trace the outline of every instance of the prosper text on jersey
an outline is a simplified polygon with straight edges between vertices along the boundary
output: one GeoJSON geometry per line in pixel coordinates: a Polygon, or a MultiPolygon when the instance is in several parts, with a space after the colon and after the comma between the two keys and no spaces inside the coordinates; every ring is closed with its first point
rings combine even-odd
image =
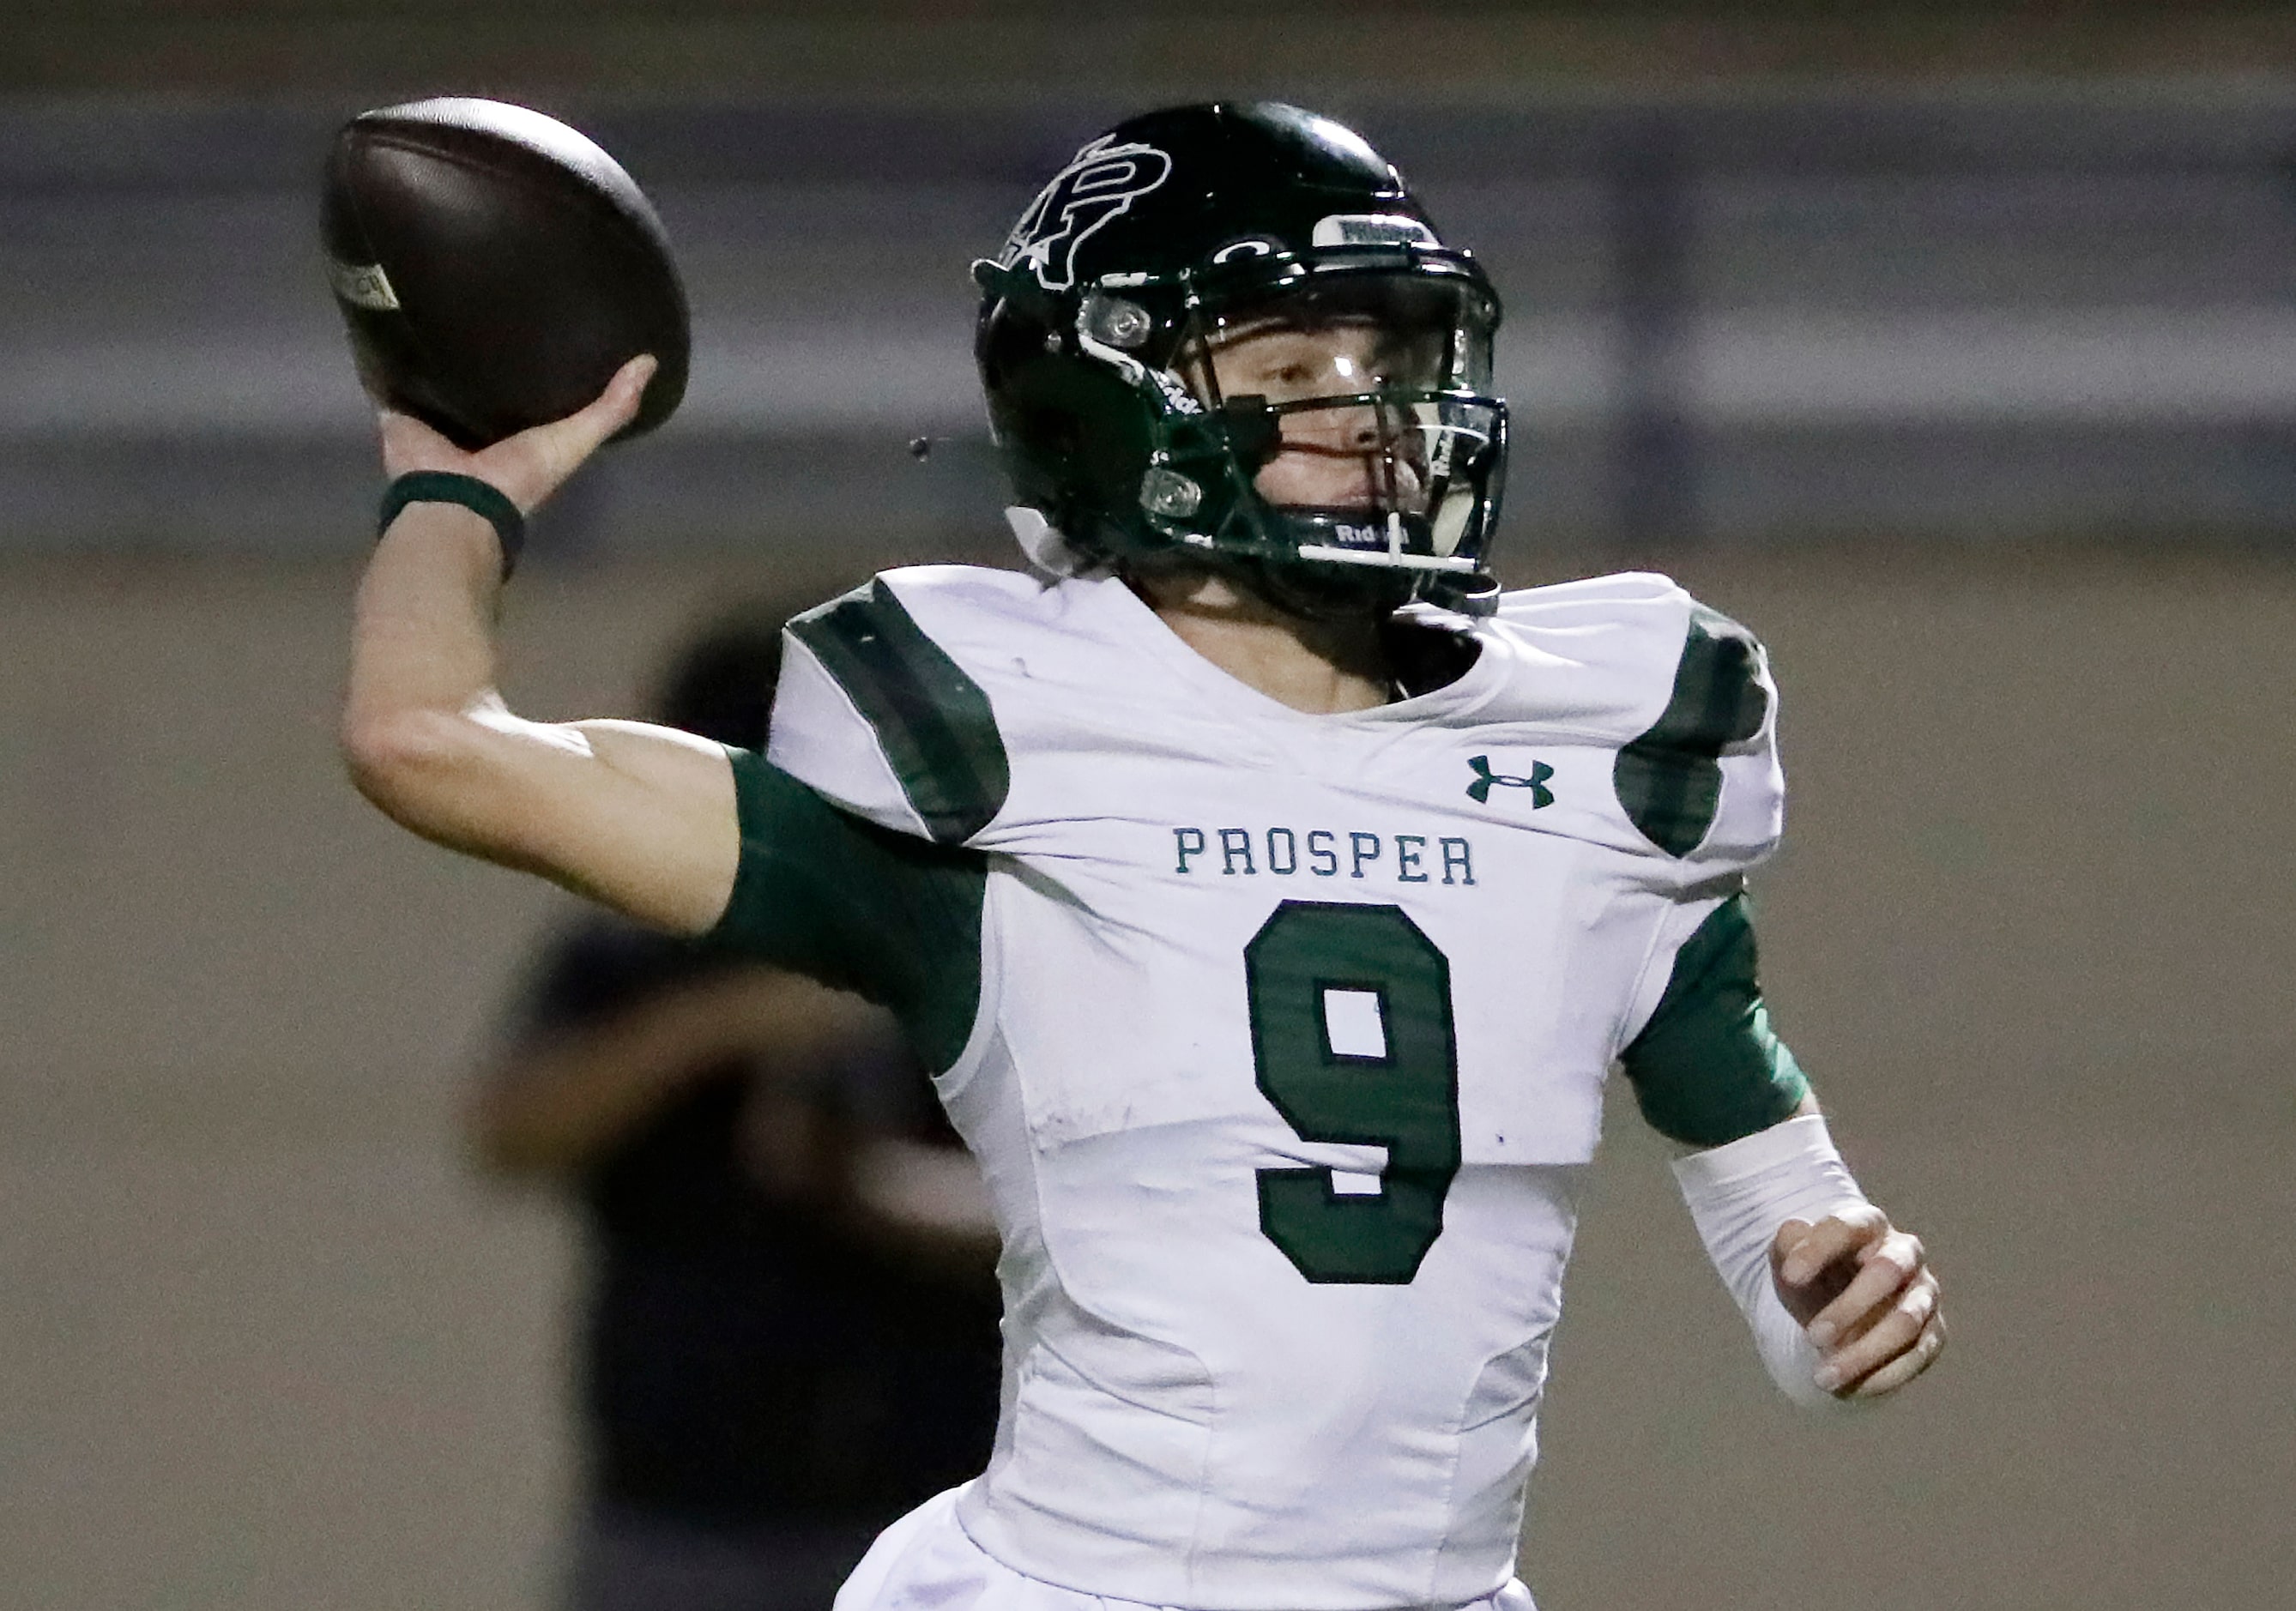
{"type": "Polygon", "coordinates": [[[1316,830],[1301,832],[1284,826],[1264,829],[1174,827],[1175,873],[1189,875],[1248,876],[1382,878],[1402,883],[1475,884],[1471,841],[1463,837],[1316,830]]]}

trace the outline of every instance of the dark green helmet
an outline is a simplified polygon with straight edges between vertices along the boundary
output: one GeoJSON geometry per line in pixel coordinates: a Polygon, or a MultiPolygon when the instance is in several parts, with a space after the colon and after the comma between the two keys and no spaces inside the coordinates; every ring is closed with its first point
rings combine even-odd
{"type": "Polygon", "coordinates": [[[1497,296],[1471,254],[1445,245],[1393,167],[1343,125],[1287,105],[1252,102],[1153,111],[1119,125],[1081,150],[1026,209],[996,258],[974,266],[984,295],[976,348],[990,416],[1016,495],[1015,527],[1039,564],[1067,570],[1175,553],[1241,575],[1275,601],[1304,613],[1388,609],[1417,597],[1455,608],[1488,608],[1497,588],[1482,566],[1499,508],[1506,451],[1506,406],[1489,392],[1491,336],[1501,314],[1497,296]]]}

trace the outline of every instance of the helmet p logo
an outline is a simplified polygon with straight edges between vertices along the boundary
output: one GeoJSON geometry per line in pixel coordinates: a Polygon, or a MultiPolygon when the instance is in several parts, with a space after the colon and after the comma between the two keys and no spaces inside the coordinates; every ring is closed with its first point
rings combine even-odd
{"type": "Polygon", "coordinates": [[[1112,136],[1103,136],[1087,145],[1046,186],[1013,228],[997,261],[1007,269],[1026,265],[1044,289],[1059,291],[1074,285],[1074,253],[1086,238],[1168,179],[1173,163],[1167,152],[1144,143],[1111,143],[1112,136]]]}

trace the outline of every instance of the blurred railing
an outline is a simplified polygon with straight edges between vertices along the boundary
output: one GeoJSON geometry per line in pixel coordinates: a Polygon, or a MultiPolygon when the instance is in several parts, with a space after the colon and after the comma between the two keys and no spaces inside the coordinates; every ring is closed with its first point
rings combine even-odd
{"type": "MultiPolygon", "coordinates": [[[[1508,298],[1500,378],[1519,413],[1510,542],[1543,531],[1639,547],[1783,540],[2296,538],[2296,83],[2211,82],[1552,99],[1476,110],[1334,104],[1398,159],[1452,234],[1482,254],[1508,298]]],[[[1112,110],[1070,103],[1028,110],[573,109],[656,195],[677,243],[697,313],[697,364],[686,410],[659,438],[620,452],[557,513],[560,545],[834,542],[857,530],[967,543],[996,527],[997,486],[970,372],[968,260],[992,248],[1033,184],[1112,110]],[[921,465],[903,449],[918,434],[948,440],[921,465]]],[[[0,552],[144,548],[320,552],[356,547],[373,477],[365,418],[316,269],[311,218],[316,166],[340,109],[169,108],[70,102],[0,105],[0,552]]]]}

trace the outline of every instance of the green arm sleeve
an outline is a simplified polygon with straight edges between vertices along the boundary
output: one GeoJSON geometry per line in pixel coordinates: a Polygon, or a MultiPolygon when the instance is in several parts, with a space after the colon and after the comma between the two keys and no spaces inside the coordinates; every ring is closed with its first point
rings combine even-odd
{"type": "Polygon", "coordinates": [[[1742,894],[1721,904],[1677,951],[1667,988],[1650,1020],[1620,1056],[1647,1122],[1669,1138],[1702,1149],[1718,1146],[1774,1125],[1791,1116],[1809,1092],[1808,1083],[1789,1049],[1772,1032],[1758,984],[1758,954],[1746,901],[1742,894]]]}
{"type": "Polygon", "coordinates": [[[898,1017],[919,1055],[935,1070],[953,1065],[968,1040],[979,1006],[986,859],[980,853],[931,844],[849,816],[755,753],[731,748],[742,846],[735,883],[726,911],[703,943],[802,973],[886,1006],[898,1017]]]}

